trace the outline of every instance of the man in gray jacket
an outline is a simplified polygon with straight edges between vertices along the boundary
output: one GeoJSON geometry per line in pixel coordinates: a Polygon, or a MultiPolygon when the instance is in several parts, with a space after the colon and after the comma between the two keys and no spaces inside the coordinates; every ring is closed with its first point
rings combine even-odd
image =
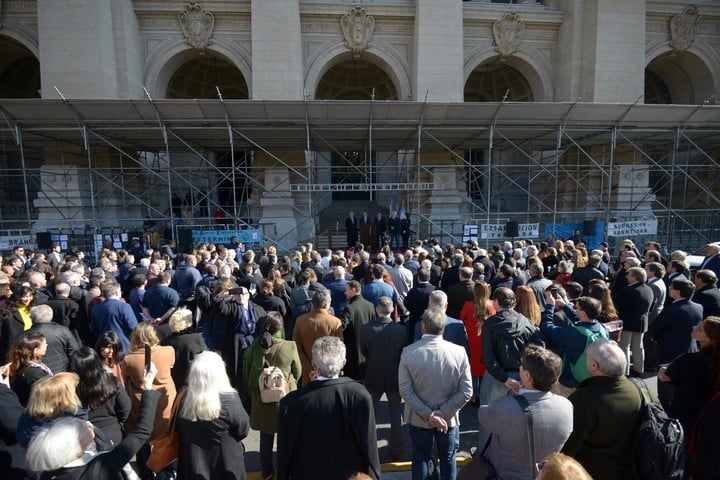
{"type": "Polygon", "coordinates": [[[404,349],[401,356],[398,375],[400,394],[405,402],[405,420],[409,425],[413,451],[412,456],[412,480],[424,480],[428,473],[428,464],[432,459],[434,442],[437,450],[440,464],[440,472],[442,480],[454,480],[456,476],[457,431],[459,426],[459,411],[472,396],[471,374],[467,354],[463,348],[443,339],[442,335],[446,319],[445,312],[435,309],[428,309],[422,316],[422,338],[404,349]]]}
{"type": "Polygon", "coordinates": [[[520,366],[521,388],[518,396],[523,396],[529,405],[532,418],[533,445],[534,453],[531,453],[526,420],[521,405],[514,395],[502,397],[487,405],[480,406],[478,412],[479,420],[491,434],[491,440],[485,454],[486,458],[495,466],[498,477],[504,480],[532,480],[535,474],[535,464],[553,452],[559,451],[572,432],[573,418],[573,407],[569,400],[561,396],[551,393],[550,389],[557,380],[560,374],[562,363],[559,357],[552,352],[536,345],[529,345],[525,349],[521,358],[520,366]]]}

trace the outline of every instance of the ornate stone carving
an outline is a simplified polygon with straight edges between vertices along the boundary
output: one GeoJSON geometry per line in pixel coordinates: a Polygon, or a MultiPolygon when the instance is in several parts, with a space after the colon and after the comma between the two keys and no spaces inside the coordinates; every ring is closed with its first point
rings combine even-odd
{"type": "Polygon", "coordinates": [[[702,22],[703,18],[699,13],[699,8],[695,6],[691,6],[684,9],[682,13],[672,17],[670,21],[670,35],[671,37],[670,44],[675,52],[685,50],[691,46],[694,41],[695,36],[698,25],[702,22]]]}
{"type": "Polygon", "coordinates": [[[196,49],[203,50],[213,43],[212,37],[214,28],[215,20],[214,15],[210,12],[206,11],[202,5],[196,2],[187,2],[185,11],[181,11],[178,15],[178,20],[185,36],[187,43],[196,49]]]}
{"type": "Polygon", "coordinates": [[[515,53],[520,45],[525,27],[525,23],[519,19],[518,14],[513,12],[505,15],[502,20],[495,21],[492,28],[495,45],[495,49],[500,55],[501,59],[508,57],[515,53]]]}
{"type": "Polygon", "coordinates": [[[366,14],[365,9],[358,7],[354,7],[348,14],[341,17],[340,22],[347,47],[352,51],[354,60],[359,59],[361,53],[369,47],[371,38],[375,27],[375,19],[371,16],[366,14]]]}

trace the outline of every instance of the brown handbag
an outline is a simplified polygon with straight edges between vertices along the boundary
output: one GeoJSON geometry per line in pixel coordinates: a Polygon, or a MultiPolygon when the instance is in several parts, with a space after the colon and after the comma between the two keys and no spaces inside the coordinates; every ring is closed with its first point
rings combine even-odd
{"type": "Polygon", "coordinates": [[[178,458],[180,447],[180,435],[179,431],[176,427],[176,422],[182,398],[188,389],[184,387],[176,396],[172,408],[171,419],[167,431],[151,442],[151,453],[145,465],[156,474],[164,469],[178,458]]]}

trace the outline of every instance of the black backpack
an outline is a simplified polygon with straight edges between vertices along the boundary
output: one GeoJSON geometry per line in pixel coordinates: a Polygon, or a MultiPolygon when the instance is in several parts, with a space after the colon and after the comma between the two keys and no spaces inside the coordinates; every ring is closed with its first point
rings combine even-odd
{"type": "Polygon", "coordinates": [[[647,386],[642,379],[630,378],[641,393],[642,405],[639,414],[639,423],[633,444],[633,460],[634,480],[680,480],[683,476],[684,453],[683,444],[683,428],[678,420],[669,417],[661,406],[653,401],[647,386]]]}

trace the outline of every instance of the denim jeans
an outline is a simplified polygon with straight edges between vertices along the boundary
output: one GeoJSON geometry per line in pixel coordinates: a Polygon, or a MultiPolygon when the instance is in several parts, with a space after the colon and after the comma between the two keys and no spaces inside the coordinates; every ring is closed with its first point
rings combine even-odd
{"type": "Polygon", "coordinates": [[[444,480],[455,480],[457,472],[455,459],[457,448],[457,426],[450,428],[447,433],[442,433],[436,429],[427,429],[411,425],[409,426],[412,443],[412,480],[425,480],[428,474],[428,463],[432,461],[433,455],[433,441],[436,446],[440,465],[440,477],[444,480]]]}

